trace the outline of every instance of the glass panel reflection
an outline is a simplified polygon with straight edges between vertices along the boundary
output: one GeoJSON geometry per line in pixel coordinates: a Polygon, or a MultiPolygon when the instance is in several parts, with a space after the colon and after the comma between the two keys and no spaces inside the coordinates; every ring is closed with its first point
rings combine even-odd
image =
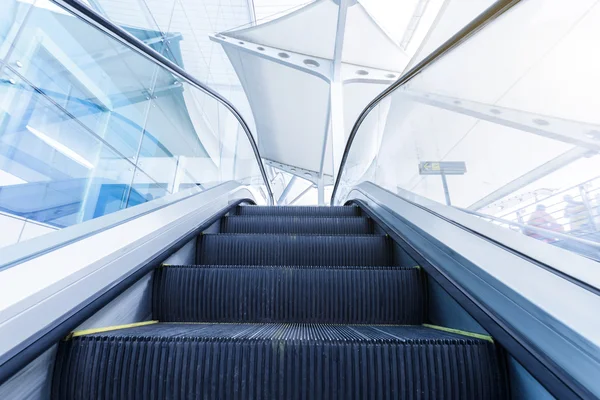
{"type": "Polygon", "coordinates": [[[56,103],[63,111],[89,128],[92,133],[100,137],[124,157],[134,157],[138,149],[149,105],[150,93],[158,66],[142,56],[71,15],[63,12],[52,12],[45,8],[35,7],[31,10],[27,23],[13,46],[13,51],[7,63],[35,88],[56,103]]]}
{"type": "MultiPolygon", "coordinates": [[[[0,18],[0,165],[0,217],[41,224],[50,231],[70,226],[193,187],[207,188],[237,177],[263,184],[254,154],[237,155],[238,142],[249,143],[234,116],[214,99],[150,59],[47,0],[24,2],[10,0],[0,18]],[[244,176],[232,172],[237,159],[244,159],[244,176]]],[[[171,60],[181,58],[173,42],[165,38],[160,29],[167,29],[169,21],[155,21],[147,26],[127,27],[128,31],[171,60]]],[[[18,233],[9,241],[0,240],[0,247],[13,243],[20,237],[18,233]]],[[[154,7],[173,9],[174,0],[154,7]]],[[[10,225],[23,227],[23,222],[10,225]]]]}
{"type": "Polygon", "coordinates": [[[396,90],[373,110],[361,126],[348,156],[335,202],[341,203],[354,185],[364,181],[370,181],[402,196],[418,196],[451,206],[532,238],[600,260],[600,175],[600,119],[597,111],[600,107],[598,65],[600,50],[594,42],[600,32],[600,7],[596,2],[584,1],[573,4],[532,0],[520,3],[396,90]],[[465,169],[459,173],[451,167],[460,163],[465,169]],[[429,171],[423,171],[423,164],[428,164],[429,171]]]}
{"type": "Polygon", "coordinates": [[[31,7],[31,3],[15,0],[4,0],[2,6],[2,11],[0,14],[0,60],[4,58],[10,50],[12,43],[21,30],[24,21],[31,7]]]}
{"type": "Polygon", "coordinates": [[[33,88],[15,72],[5,68],[1,74],[2,90],[0,100],[0,167],[2,171],[0,191],[0,208],[3,212],[59,227],[64,227],[89,219],[98,214],[90,205],[100,192],[103,185],[128,185],[133,174],[132,166],[128,161],[119,165],[113,162],[120,157],[97,138],[83,125],[64,112],[50,99],[33,88]],[[109,170],[120,166],[121,172],[116,174],[109,170]]]}

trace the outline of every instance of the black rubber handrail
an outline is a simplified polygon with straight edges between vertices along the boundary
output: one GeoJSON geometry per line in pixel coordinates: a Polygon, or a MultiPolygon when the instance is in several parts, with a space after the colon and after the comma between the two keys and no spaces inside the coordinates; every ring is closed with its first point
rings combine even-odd
{"type": "Polygon", "coordinates": [[[235,117],[242,127],[251,145],[258,164],[268,193],[270,204],[274,204],[274,197],[258,148],[257,144],[248,125],[237,109],[224,97],[191,75],[183,69],[143,42],[117,25],[107,19],[78,0],[51,0],[55,3],[68,9],[77,15],[93,23],[100,29],[121,41],[122,42],[178,76],[194,87],[204,92],[224,105],[235,117]]]}
{"type": "Polygon", "coordinates": [[[457,46],[521,1],[522,0],[499,0],[491,6],[473,20],[462,29],[402,76],[376,97],[365,107],[355,122],[347,141],[336,179],[331,198],[331,205],[333,205],[349,153],[356,135],[362,123],[370,112],[385,98],[424,70],[457,46]]]}

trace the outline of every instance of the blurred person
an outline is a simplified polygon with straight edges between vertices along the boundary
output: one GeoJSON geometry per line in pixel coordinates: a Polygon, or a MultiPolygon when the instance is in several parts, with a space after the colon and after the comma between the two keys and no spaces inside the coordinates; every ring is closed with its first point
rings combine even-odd
{"type": "MultiPolygon", "coordinates": [[[[546,206],[542,204],[538,204],[535,211],[531,215],[527,222],[527,225],[551,231],[562,232],[563,230],[562,226],[546,211],[546,206]]],[[[531,237],[544,241],[548,243],[553,242],[555,239],[550,236],[552,235],[546,235],[530,230],[525,229],[523,233],[531,237]]]]}

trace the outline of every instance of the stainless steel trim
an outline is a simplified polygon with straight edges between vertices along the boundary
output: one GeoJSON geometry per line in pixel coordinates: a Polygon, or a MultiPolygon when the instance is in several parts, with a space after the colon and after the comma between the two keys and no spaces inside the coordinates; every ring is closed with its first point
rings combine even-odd
{"type": "MultiPolygon", "coordinates": [[[[540,362],[561,380],[572,390],[585,399],[600,395],[600,382],[596,377],[600,372],[600,321],[596,316],[600,301],[597,289],[563,277],[550,268],[545,268],[537,263],[488,239],[491,235],[480,235],[469,229],[459,225],[437,211],[446,210],[459,213],[474,226],[481,224],[489,225],[488,232],[495,231],[497,237],[510,236],[517,241],[521,235],[491,224],[440,203],[438,210],[432,211],[409,199],[403,198],[366,181],[350,191],[347,201],[363,201],[389,229],[412,247],[445,279],[453,285],[503,330],[504,340],[509,336],[540,362]]],[[[577,258],[582,265],[592,267],[592,275],[596,270],[596,263],[559,248],[554,248],[531,238],[522,238],[551,249],[547,251],[557,264],[567,264],[577,258]]],[[[489,331],[490,326],[483,325],[489,331]]]]}
{"type": "Polygon", "coordinates": [[[337,191],[349,152],[352,146],[353,141],[362,123],[370,112],[386,97],[420,73],[451,50],[458,46],[489,23],[500,16],[522,0],[499,0],[492,5],[462,29],[402,76],[376,97],[364,108],[355,123],[348,138],[336,179],[331,199],[331,204],[333,205],[337,191]]]}
{"type": "Polygon", "coordinates": [[[103,31],[155,62],[186,81],[188,83],[212,97],[221,103],[233,114],[240,124],[249,140],[260,169],[263,179],[267,189],[270,205],[274,204],[274,198],[256,142],[245,120],[235,107],[224,97],[188,73],[183,69],[138,39],[85,5],[78,0],[51,0],[56,4],[65,8],[76,15],[84,19],[103,31]]]}
{"type": "Polygon", "coordinates": [[[197,194],[92,235],[85,236],[66,245],[51,249],[47,252],[19,263],[17,267],[0,271],[0,338],[0,367],[62,322],[84,308],[92,301],[144,267],[150,265],[172,247],[198,233],[198,230],[218,216],[231,205],[246,199],[253,200],[252,188],[232,182],[197,194]]]}
{"type": "Polygon", "coordinates": [[[50,235],[45,235],[2,248],[0,259],[0,272],[31,259],[86,238],[100,232],[128,222],[144,215],[212,190],[230,190],[240,186],[238,182],[228,181],[206,191],[197,187],[188,189],[184,191],[129,208],[72,226],[67,229],[58,230],[50,235]]]}

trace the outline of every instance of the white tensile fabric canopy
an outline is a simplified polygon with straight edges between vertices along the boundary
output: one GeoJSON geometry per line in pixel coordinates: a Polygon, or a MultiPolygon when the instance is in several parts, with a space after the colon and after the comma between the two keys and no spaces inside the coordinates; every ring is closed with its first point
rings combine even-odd
{"type": "Polygon", "coordinates": [[[248,98],[256,123],[259,148],[264,159],[287,165],[288,171],[315,182],[322,178],[326,184],[332,182],[346,139],[356,118],[369,101],[396,79],[409,61],[409,57],[379,26],[359,2],[343,0],[317,0],[317,1],[275,20],[257,26],[220,33],[210,38],[222,45],[237,73],[248,98]]]}

